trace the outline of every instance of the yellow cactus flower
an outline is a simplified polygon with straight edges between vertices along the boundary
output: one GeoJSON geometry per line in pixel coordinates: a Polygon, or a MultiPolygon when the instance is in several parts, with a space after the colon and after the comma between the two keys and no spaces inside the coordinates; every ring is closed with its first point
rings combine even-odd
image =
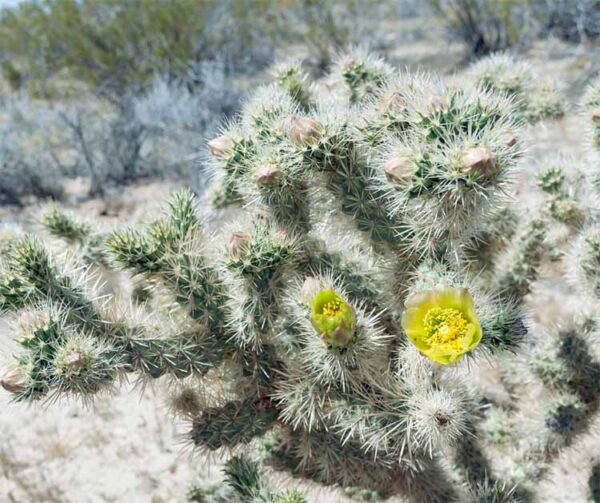
{"type": "Polygon", "coordinates": [[[478,345],[482,337],[482,330],[478,321],[473,300],[467,289],[463,288],[445,288],[437,290],[418,292],[409,296],[405,303],[405,310],[402,316],[402,326],[408,338],[419,350],[423,354],[432,360],[442,364],[450,364],[455,362],[478,345]]]}
{"type": "Polygon", "coordinates": [[[350,305],[333,289],[319,290],[314,296],[310,302],[311,310],[311,323],[324,341],[331,346],[336,347],[345,347],[353,340],[356,326],[356,316],[350,305]]]}

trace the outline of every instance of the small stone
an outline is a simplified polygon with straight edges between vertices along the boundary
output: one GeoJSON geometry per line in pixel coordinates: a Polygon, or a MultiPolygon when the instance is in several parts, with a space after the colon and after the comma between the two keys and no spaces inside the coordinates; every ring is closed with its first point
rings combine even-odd
{"type": "Polygon", "coordinates": [[[234,257],[239,258],[243,257],[247,251],[251,237],[249,233],[241,231],[236,231],[231,233],[226,247],[230,255],[234,257]]]}
{"type": "Polygon", "coordinates": [[[295,117],[292,119],[291,132],[291,138],[294,144],[305,146],[316,143],[320,140],[319,123],[315,120],[308,117],[295,117]]]}
{"type": "Polygon", "coordinates": [[[490,150],[484,147],[474,147],[466,150],[461,160],[463,168],[467,171],[486,175],[491,173],[495,168],[495,162],[491,153],[490,150]]]}
{"type": "Polygon", "coordinates": [[[225,135],[221,135],[207,142],[210,153],[217,159],[223,158],[227,154],[233,149],[233,140],[225,135]]]}
{"type": "Polygon", "coordinates": [[[412,163],[409,157],[401,155],[396,155],[387,161],[384,166],[384,171],[389,181],[393,183],[400,184],[405,182],[411,178],[414,173],[412,163]]]}
{"type": "Polygon", "coordinates": [[[270,184],[274,182],[280,177],[281,171],[277,166],[273,165],[264,165],[257,168],[254,172],[254,177],[255,181],[259,184],[264,185],[270,184]]]}

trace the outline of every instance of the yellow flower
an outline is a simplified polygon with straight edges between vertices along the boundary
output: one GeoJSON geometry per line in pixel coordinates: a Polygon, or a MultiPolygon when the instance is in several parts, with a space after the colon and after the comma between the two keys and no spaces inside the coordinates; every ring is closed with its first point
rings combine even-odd
{"type": "Polygon", "coordinates": [[[310,303],[311,309],[311,323],[324,341],[331,346],[336,347],[346,347],[353,339],[356,326],[356,316],[350,305],[333,289],[327,289],[316,292],[310,303]]]}
{"type": "Polygon", "coordinates": [[[405,310],[402,316],[402,325],[408,338],[419,350],[423,354],[432,360],[444,364],[450,364],[455,362],[478,345],[482,337],[482,330],[478,321],[473,300],[467,289],[444,288],[437,290],[418,292],[410,296],[405,303],[405,310]]]}

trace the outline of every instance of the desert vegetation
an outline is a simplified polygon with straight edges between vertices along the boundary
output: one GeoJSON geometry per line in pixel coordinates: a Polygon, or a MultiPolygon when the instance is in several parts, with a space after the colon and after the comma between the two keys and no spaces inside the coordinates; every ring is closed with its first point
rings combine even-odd
{"type": "MultiPolygon", "coordinates": [[[[0,201],[5,219],[0,232],[0,311],[5,325],[0,382],[10,400],[0,417],[19,413],[50,422],[64,404],[106,423],[79,441],[87,449],[111,445],[117,409],[127,422],[139,414],[154,432],[140,434],[141,464],[180,448],[167,429],[176,424],[178,442],[195,455],[179,457],[148,486],[124,493],[113,475],[101,490],[84,495],[38,473],[14,450],[9,421],[0,461],[8,501],[108,501],[271,502],[346,501],[479,502],[598,501],[600,375],[600,251],[598,166],[600,161],[600,61],[598,51],[600,5],[594,1],[444,2],[305,1],[150,2],[24,1],[0,14],[0,53],[3,75],[0,129],[0,201]],[[217,471],[201,477],[193,474],[216,463],[217,471]]],[[[48,461],[71,456],[59,442],[43,448],[48,461]]]]}

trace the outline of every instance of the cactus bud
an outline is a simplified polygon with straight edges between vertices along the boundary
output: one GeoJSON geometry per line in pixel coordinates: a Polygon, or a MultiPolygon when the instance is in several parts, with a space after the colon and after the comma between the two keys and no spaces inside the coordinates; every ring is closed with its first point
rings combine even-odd
{"type": "Polygon", "coordinates": [[[389,181],[397,184],[401,184],[407,181],[413,175],[413,170],[411,160],[406,156],[399,155],[391,158],[384,164],[384,171],[389,181]]]}
{"type": "Polygon", "coordinates": [[[315,294],[310,303],[311,307],[311,323],[324,342],[333,347],[340,348],[348,346],[353,340],[356,328],[356,316],[350,305],[336,292],[332,289],[321,290],[315,294]]]}
{"type": "Polygon", "coordinates": [[[591,116],[591,120],[594,122],[600,122],[600,109],[592,111],[591,116]]]}
{"type": "Polygon", "coordinates": [[[277,180],[282,172],[277,166],[270,164],[259,166],[254,172],[254,179],[258,184],[262,185],[266,185],[271,184],[277,180]]]}
{"type": "Polygon", "coordinates": [[[307,277],[304,282],[300,290],[300,297],[303,302],[309,303],[312,298],[316,295],[318,291],[325,289],[322,281],[317,278],[313,277],[307,277]]]}
{"type": "Polygon", "coordinates": [[[314,119],[307,117],[295,117],[292,119],[291,134],[291,139],[295,144],[305,146],[315,143],[320,139],[319,127],[319,123],[314,119]]]}
{"type": "Polygon", "coordinates": [[[222,158],[226,155],[232,150],[233,146],[233,140],[229,137],[225,135],[220,135],[212,140],[208,141],[208,147],[210,152],[214,157],[218,159],[222,158]]]}
{"type": "Polygon", "coordinates": [[[489,175],[495,168],[495,163],[491,151],[484,147],[474,147],[466,150],[461,159],[461,164],[464,170],[476,174],[489,175]]]}
{"type": "Polygon", "coordinates": [[[231,233],[226,247],[228,251],[233,257],[240,258],[244,256],[248,248],[250,239],[250,235],[248,233],[241,231],[236,231],[231,233]]]}
{"type": "Polygon", "coordinates": [[[18,393],[24,389],[25,383],[22,375],[19,370],[17,366],[8,366],[0,369],[0,385],[7,391],[11,393],[18,393]]]}
{"type": "Polygon", "coordinates": [[[509,147],[513,147],[517,142],[518,140],[515,134],[509,134],[507,137],[506,142],[506,146],[509,147]]]}

